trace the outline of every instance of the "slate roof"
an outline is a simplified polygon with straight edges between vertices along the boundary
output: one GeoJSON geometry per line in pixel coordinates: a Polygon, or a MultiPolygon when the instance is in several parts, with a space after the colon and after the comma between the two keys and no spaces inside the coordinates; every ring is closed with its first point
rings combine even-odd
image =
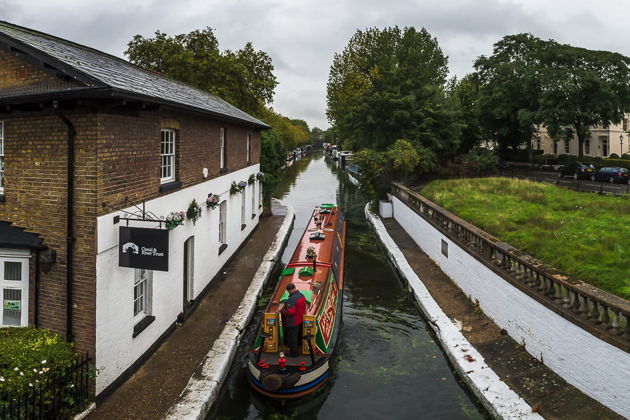
{"type": "Polygon", "coordinates": [[[44,249],[43,240],[37,235],[33,233],[25,232],[23,228],[12,226],[10,222],[0,221],[0,248],[36,249],[44,249]]]}
{"type": "Polygon", "coordinates": [[[20,45],[40,52],[62,64],[59,70],[69,67],[85,76],[81,81],[94,88],[110,87],[121,93],[126,93],[185,107],[243,122],[262,128],[269,128],[266,124],[216,96],[152,72],[145,70],[122,59],[82,45],[0,20],[0,42],[5,39],[16,41],[20,45]]]}

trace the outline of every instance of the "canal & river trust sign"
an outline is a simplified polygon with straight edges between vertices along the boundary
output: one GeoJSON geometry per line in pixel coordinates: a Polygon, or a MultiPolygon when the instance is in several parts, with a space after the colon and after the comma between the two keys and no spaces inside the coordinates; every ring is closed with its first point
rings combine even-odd
{"type": "Polygon", "coordinates": [[[144,228],[128,227],[121,226],[119,232],[119,267],[125,267],[161,271],[168,271],[168,253],[169,249],[168,230],[144,228]]]}

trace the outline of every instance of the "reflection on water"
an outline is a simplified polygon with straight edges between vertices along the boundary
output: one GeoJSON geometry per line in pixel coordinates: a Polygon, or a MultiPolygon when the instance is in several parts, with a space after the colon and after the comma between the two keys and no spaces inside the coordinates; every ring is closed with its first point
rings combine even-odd
{"type": "Polygon", "coordinates": [[[297,161],[288,169],[273,195],[291,204],[296,212],[295,226],[283,257],[284,264],[288,261],[303,231],[315,205],[327,202],[338,203],[345,214],[347,222],[347,241],[345,265],[345,284],[342,326],[329,383],[313,394],[295,401],[276,402],[260,397],[251,391],[245,376],[247,350],[253,341],[263,311],[274,285],[269,284],[257,308],[257,315],[248,328],[217,403],[210,417],[222,419],[433,419],[479,419],[487,417],[461,387],[421,316],[388,263],[364,217],[365,202],[354,186],[319,154],[297,161]]]}

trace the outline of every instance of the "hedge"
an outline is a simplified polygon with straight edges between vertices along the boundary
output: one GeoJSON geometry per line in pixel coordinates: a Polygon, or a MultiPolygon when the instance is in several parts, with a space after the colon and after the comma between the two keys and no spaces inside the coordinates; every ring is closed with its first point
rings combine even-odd
{"type": "Polygon", "coordinates": [[[72,344],[65,341],[62,337],[47,330],[26,327],[24,328],[0,328],[0,393],[15,397],[22,395],[39,382],[50,376],[54,377],[63,374],[70,367],[77,358],[72,344]]]}

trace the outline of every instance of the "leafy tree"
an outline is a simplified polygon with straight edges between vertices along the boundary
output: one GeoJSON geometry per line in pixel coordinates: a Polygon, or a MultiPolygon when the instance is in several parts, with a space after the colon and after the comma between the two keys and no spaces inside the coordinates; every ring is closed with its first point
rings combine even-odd
{"type": "Polygon", "coordinates": [[[448,153],[459,140],[459,130],[454,126],[455,116],[444,95],[444,88],[447,72],[447,59],[438,46],[437,40],[424,29],[392,27],[383,29],[371,28],[364,31],[358,30],[350,40],[343,52],[335,55],[329,74],[327,90],[327,116],[335,128],[338,138],[343,139],[344,146],[357,150],[367,147],[383,151],[397,139],[403,138],[411,140],[440,153],[448,153]]]}
{"type": "Polygon", "coordinates": [[[154,38],[146,38],[136,34],[128,44],[128,48],[125,52],[131,62],[147,69],[165,74],[170,77],[214,94],[243,110],[254,115],[259,115],[263,106],[271,103],[277,82],[273,73],[274,67],[271,59],[264,51],[256,51],[251,43],[247,43],[243,48],[237,51],[220,51],[218,41],[210,27],[203,30],[196,30],[189,33],[170,36],[157,30],[154,38]]]}
{"type": "Polygon", "coordinates": [[[545,41],[528,34],[508,35],[495,44],[492,56],[479,58],[474,64],[481,82],[479,103],[481,120],[490,136],[496,140],[503,152],[509,147],[515,148],[525,143],[530,147],[536,125],[544,125],[555,140],[577,136],[579,141],[579,156],[583,155],[583,144],[590,134],[590,126],[605,126],[619,122],[630,109],[630,58],[617,53],[591,50],[558,43],[552,40],[545,41]]]}
{"type": "Polygon", "coordinates": [[[493,55],[489,57],[481,56],[474,63],[480,83],[479,110],[481,121],[490,137],[498,143],[500,152],[505,155],[508,147],[515,149],[522,144],[530,142],[535,130],[535,126],[542,122],[538,113],[538,105],[541,95],[539,75],[540,67],[539,51],[545,46],[543,41],[529,34],[519,34],[505,37],[494,45],[493,55]]]}
{"type": "Polygon", "coordinates": [[[551,136],[556,139],[560,137],[571,138],[576,134],[579,142],[579,157],[583,156],[583,143],[590,135],[590,126],[607,126],[613,123],[619,123],[630,109],[630,58],[617,53],[605,51],[597,51],[560,44],[553,41],[548,41],[545,49],[541,51],[541,75],[542,97],[539,110],[540,117],[544,122],[551,136]]]}
{"type": "Polygon", "coordinates": [[[278,183],[280,179],[281,170],[285,164],[287,151],[285,146],[275,130],[268,130],[261,133],[261,159],[260,157],[261,170],[265,175],[263,182],[263,197],[265,212],[270,211],[270,202],[273,190],[278,183]]]}
{"type": "Polygon", "coordinates": [[[484,132],[480,120],[479,102],[481,85],[478,73],[472,73],[467,75],[459,81],[453,80],[451,85],[448,90],[449,97],[458,113],[458,120],[461,125],[461,141],[459,145],[459,153],[465,153],[474,148],[479,147],[484,139],[484,132]]]}

